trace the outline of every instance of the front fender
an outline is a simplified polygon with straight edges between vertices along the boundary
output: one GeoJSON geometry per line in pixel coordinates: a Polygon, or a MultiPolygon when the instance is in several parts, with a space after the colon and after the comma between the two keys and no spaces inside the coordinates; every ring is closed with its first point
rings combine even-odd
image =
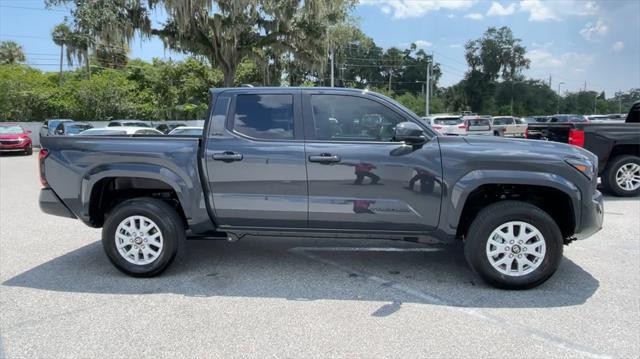
{"type": "Polygon", "coordinates": [[[444,217],[440,229],[449,235],[455,235],[466,202],[469,195],[476,189],[483,185],[494,184],[531,185],[552,188],[559,190],[568,195],[571,199],[574,212],[576,226],[580,224],[580,208],[581,194],[579,188],[572,182],[561,176],[550,173],[527,171],[505,170],[475,170],[468,173],[462,177],[452,186],[448,196],[443,201],[443,213],[444,217]]]}

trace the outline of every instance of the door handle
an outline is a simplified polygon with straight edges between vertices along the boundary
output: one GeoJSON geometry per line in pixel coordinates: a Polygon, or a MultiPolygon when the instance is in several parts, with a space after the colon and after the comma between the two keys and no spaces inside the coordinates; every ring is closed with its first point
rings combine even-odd
{"type": "Polygon", "coordinates": [[[313,155],[309,156],[309,160],[310,162],[329,163],[336,163],[341,161],[340,157],[336,155],[334,155],[327,153],[323,153],[319,155],[313,155]]]}
{"type": "Polygon", "coordinates": [[[227,162],[240,161],[243,159],[243,155],[240,153],[235,152],[231,151],[223,151],[225,152],[214,153],[212,157],[213,159],[214,160],[227,162]]]}

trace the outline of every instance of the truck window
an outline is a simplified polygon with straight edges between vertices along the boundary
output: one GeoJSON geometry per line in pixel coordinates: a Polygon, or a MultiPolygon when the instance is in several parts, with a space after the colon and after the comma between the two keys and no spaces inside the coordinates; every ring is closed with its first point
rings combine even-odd
{"type": "Polygon", "coordinates": [[[396,124],[403,121],[401,117],[388,108],[372,100],[353,96],[337,95],[312,95],[311,100],[315,133],[315,139],[320,140],[357,141],[392,141],[396,124]]]}
{"type": "Polygon", "coordinates": [[[225,124],[230,100],[228,97],[219,97],[216,101],[215,105],[212,112],[210,119],[210,136],[220,136],[224,135],[225,124]]]}
{"type": "Polygon", "coordinates": [[[274,95],[270,94],[247,94],[236,96],[236,102],[233,129],[237,132],[253,138],[276,140],[292,140],[294,137],[293,126],[294,128],[293,111],[293,96],[281,94],[274,95]]]}

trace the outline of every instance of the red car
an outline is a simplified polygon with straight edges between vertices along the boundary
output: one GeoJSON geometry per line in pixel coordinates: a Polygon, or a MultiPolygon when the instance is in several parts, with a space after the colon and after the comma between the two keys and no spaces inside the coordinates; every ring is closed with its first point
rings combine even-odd
{"type": "Polygon", "coordinates": [[[29,136],[30,130],[26,130],[21,126],[15,123],[0,122],[0,153],[11,152],[21,152],[27,155],[32,155],[32,141],[29,136]]]}

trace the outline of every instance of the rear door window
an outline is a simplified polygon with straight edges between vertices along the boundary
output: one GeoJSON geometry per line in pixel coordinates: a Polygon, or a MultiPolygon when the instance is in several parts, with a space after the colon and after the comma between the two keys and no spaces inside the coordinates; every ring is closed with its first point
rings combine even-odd
{"type": "Polygon", "coordinates": [[[293,96],[288,94],[244,94],[236,96],[235,107],[235,112],[233,120],[233,130],[238,133],[245,135],[252,138],[271,140],[294,140],[294,132],[293,96]]]}

